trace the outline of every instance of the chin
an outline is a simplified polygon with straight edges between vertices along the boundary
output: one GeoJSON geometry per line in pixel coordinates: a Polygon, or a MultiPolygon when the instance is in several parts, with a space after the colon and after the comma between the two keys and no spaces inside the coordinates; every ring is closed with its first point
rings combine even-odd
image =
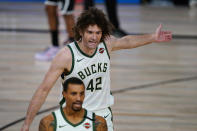
{"type": "Polygon", "coordinates": [[[81,110],[83,108],[81,107],[72,107],[72,110],[77,112],[81,110]]]}
{"type": "Polygon", "coordinates": [[[99,43],[95,43],[97,44],[89,44],[88,48],[89,47],[91,49],[95,49],[97,47],[99,43]]]}

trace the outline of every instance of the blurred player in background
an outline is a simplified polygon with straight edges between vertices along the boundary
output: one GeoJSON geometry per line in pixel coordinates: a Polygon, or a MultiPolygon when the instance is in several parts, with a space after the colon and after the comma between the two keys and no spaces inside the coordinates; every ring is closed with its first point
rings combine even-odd
{"type": "MultiPolygon", "coordinates": [[[[114,27],[113,31],[112,29],[112,34],[117,37],[122,37],[128,34],[129,33],[127,33],[123,30],[120,28],[119,18],[118,20],[118,15],[117,0],[104,0],[106,8],[107,13],[109,20],[112,24],[114,27]]],[[[87,10],[91,7],[94,7],[95,5],[94,0],[84,0],[85,8],[85,10],[87,10]]]]}
{"type": "Polygon", "coordinates": [[[45,3],[45,8],[48,20],[49,29],[51,40],[52,45],[48,47],[48,48],[41,52],[36,53],[35,55],[35,59],[37,60],[44,61],[48,61],[52,60],[59,50],[60,49],[59,40],[59,24],[58,9],[59,7],[60,12],[63,17],[66,27],[66,29],[65,29],[68,34],[68,39],[63,43],[66,44],[71,42],[74,41],[74,35],[72,29],[74,25],[74,19],[73,12],[75,0],[46,0],[45,3]]]}

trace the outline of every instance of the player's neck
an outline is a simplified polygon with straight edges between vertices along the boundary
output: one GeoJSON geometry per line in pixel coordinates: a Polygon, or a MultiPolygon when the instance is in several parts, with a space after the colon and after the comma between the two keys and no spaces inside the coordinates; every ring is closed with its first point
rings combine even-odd
{"type": "Polygon", "coordinates": [[[64,113],[64,114],[67,120],[73,124],[75,124],[79,123],[84,119],[84,115],[85,111],[86,110],[82,109],[81,110],[77,112],[70,109],[63,108],[65,109],[63,109],[64,113]]]}
{"type": "Polygon", "coordinates": [[[81,41],[79,42],[78,43],[79,48],[83,51],[81,52],[83,52],[88,55],[90,56],[93,55],[96,49],[95,47],[95,49],[91,49],[85,46],[85,43],[84,45],[82,41],[81,41]]]}

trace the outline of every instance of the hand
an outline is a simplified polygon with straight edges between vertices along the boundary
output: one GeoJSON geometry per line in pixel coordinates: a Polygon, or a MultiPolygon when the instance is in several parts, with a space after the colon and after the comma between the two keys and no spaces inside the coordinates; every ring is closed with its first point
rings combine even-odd
{"type": "Polygon", "coordinates": [[[24,124],[23,125],[21,129],[21,131],[29,131],[29,126],[28,126],[24,124]]]}
{"type": "Polygon", "coordinates": [[[172,40],[172,35],[171,31],[162,31],[162,29],[161,31],[162,27],[161,23],[157,29],[156,28],[155,35],[155,42],[167,42],[171,40],[172,40]]]}

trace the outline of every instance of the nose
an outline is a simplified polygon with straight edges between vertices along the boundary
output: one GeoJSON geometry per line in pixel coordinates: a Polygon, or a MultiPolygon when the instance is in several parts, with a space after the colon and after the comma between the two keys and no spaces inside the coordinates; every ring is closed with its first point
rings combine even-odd
{"type": "Polygon", "coordinates": [[[78,94],[76,99],[79,101],[81,100],[81,98],[80,94],[78,94]]]}
{"type": "Polygon", "coordinates": [[[94,32],[92,37],[95,41],[96,37],[96,34],[94,32]]]}

